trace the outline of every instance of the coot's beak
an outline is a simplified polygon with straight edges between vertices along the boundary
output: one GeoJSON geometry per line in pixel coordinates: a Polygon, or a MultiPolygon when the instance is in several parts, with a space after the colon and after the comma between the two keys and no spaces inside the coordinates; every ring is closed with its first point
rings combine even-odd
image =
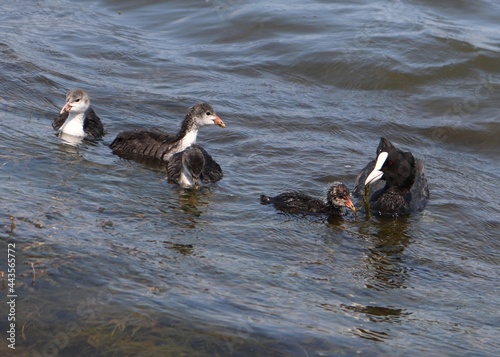
{"type": "Polygon", "coordinates": [[[348,196],[345,200],[345,206],[355,213],[356,213],[356,209],[354,205],[349,197],[348,196]]]}
{"type": "Polygon", "coordinates": [[[386,152],[382,152],[378,155],[377,160],[375,166],[373,170],[367,177],[365,181],[365,186],[366,186],[380,180],[383,175],[383,173],[381,169],[387,159],[388,155],[388,153],[386,152]]]}
{"type": "Polygon", "coordinates": [[[216,115],[216,118],[214,120],[214,124],[219,126],[223,128],[225,128],[226,127],[224,123],[219,116],[216,115]]]}
{"type": "Polygon", "coordinates": [[[71,107],[70,103],[66,103],[64,107],[61,110],[59,114],[64,114],[62,113],[69,112],[71,110],[72,106],[71,107]]]}

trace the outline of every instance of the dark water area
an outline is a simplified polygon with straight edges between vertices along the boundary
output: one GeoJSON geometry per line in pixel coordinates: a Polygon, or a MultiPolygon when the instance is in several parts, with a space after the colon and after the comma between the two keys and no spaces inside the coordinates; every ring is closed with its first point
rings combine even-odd
{"type": "Polygon", "coordinates": [[[500,352],[499,319],[500,137],[498,106],[500,95],[500,4],[493,1],[254,1],[222,0],[200,1],[1,1],[0,5],[0,190],[0,270],[3,274],[0,309],[0,356],[379,356],[497,356],[500,352]],[[278,214],[272,207],[260,205],[259,196],[293,189],[322,198],[331,182],[340,180],[352,188],[359,169],[373,159],[381,135],[424,161],[431,197],[425,210],[409,217],[391,218],[349,214],[339,221],[278,214]],[[177,129],[188,107],[203,100],[211,104],[228,127],[202,127],[197,140],[223,167],[224,180],[193,193],[167,183],[164,171],[114,157],[108,146],[119,131],[145,127],[159,127],[171,132],[177,129]],[[50,123],[64,103],[65,92],[74,87],[85,88],[108,133],[101,142],[71,145],[55,135],[50,123]],[[8,248],[15,250],[15,350],[9,349],[10,305],[8,248]]]}

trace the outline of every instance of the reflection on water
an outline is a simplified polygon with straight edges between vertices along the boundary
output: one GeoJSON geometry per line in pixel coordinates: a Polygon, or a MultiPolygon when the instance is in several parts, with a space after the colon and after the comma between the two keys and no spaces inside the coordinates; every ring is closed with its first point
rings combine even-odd
{"type": "Polygon", "coordinates": [[[347,306],[341,303],[341,307],[352,312],[365,314],[372,322],[390,322],[392,323],[397,322],[401,322],[401,318],[408,314],[402,309],[390,308],[386,307],[370,306],[365,306],[357,305],[347,306]]]}
{"type": "Polygon", "coordinates": [[[210,201],[210,196],[211,192],[209,186],[203,186],[198,189],[178,189],[179,193],[178,206],[181,210],[190,215],[194,217],[200,217],[208,205],[210,201]]]}
{"type": "Polygon", "coordinates": [[[194,246],[191,244],[186,244],[174,243],[166,241],[163,243],[170,249],[172,249],[184,255],[188,255],[193,253],[194,251],[194,246]]]}
{"type": "Polygon", "coordinates": [[[411,239],[408,233],[408,227],[409,217],[400,217],[396,219],[375,216],[371,220],[359,226],[359,233],[363,238],[368,240],[370,246],[367,248],[366,265],[366,271],[358,273],[366,278],[366,287],[380,290],[384,290],[388,288],[404,288],[406,280],[409,278],[409,270],[402,261],[405,248],[409,245],[411,239]]]}
{"type": "Polygon", "coordinates": [[[79,145],[83,143],[84,139],[81,137],[79,137],[63,133],[62,132],[59,136],[62,141],[63,141],[65,145],[63,146],[68,147],[73,147],[77,148],[78,146],[79,145]]]}

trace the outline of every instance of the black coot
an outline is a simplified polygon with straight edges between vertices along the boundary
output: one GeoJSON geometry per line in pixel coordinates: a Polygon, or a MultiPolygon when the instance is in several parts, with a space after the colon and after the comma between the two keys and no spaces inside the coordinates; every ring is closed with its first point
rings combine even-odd
{"type": "Polygon", "coordinates": [[[354,195],[361,195],[364,191],[365,186],[370,185],[372,193],[370,199],[370,206],[372,211],[381,215],[389,215],[394,216],[401,215],[405,215],[422,210],[425,206],[429,196],[427,181],[424,174],[424,166],[422,161],[414,158],[411,152],[404,152],[396,147],[385,138],[381,138],[380,142],[377,149],[377,158],[369,163],[359,174],[355,184],[354,195]],[[385,181],[385,185],[380,185],[379,180],[385,181]]]}

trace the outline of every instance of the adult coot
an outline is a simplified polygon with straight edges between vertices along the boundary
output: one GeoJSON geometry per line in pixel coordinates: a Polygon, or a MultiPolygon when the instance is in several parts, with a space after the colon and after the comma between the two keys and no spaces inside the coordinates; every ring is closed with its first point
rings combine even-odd
{"type": "Polygon", "coordinates": [[[365,168],[361,170],[356,180],[354,192],[355,195],[360,195],[366,186],[371,185],[372,192],[370,199],[370,206],[372,211],[381,215],[389,215],[394,216],[401,215],[405,215],[422,210],[425,206],[429,197],[429,193],[427,181],[424,172],[424,166],[423,161],[415,158],[411,152],[404,152],[396,147],[385,138],[381,138],[380,142],[377,148],[377,155],[376,159],[367,164],[365,168]],[[385,181],[385,185],[373,185],[380,180],[385,181]]]}

